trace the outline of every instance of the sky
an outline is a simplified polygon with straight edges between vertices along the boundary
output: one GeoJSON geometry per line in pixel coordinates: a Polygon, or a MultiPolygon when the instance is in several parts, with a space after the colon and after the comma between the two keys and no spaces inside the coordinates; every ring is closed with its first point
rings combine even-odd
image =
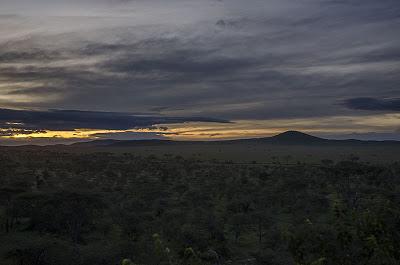
{"type": "Polygon", "coordinates": [[[0,0],[0,145],[69,143],[97,139],[147,139],[204,140],[231,139],[269,136],[288,130],[298,130],[322,137],[340,139],[353,138],[365,140],[400,140],[400,1],[394,0],[169,0],[0,0]]]}

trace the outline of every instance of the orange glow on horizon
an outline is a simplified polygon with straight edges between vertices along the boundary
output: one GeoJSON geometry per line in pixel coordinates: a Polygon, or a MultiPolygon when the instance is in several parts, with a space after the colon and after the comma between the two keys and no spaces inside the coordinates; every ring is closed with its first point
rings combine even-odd
{"type": "Polygon", "coordinates": [[[288,130],[296,130],[314,134],[339,134],[358,133],[395,131],[400,118],[400,114],[386,114],[380,115],[353,117],[344,116],[338,117],[327,117],[311,119],[262,120],[239,120],[229,123],[191,122],[175,124],[163,124],[155,125],[154,128],[140,128],[125,130],[93,129],[76,129],[72,131],[34,131],[36,132],[22,131],[14,128],[6,129],[0,129],[3,134],[0,138],[15,139],[48,138],[73,139],[86,139],[90,140],[112,138],[112,134],[137,133],[150,133],[156,137],[160,137],[173,140],[214,140],[265,137],[275,135],[288,130]],[[168,129],[156,129],[159,127],[164,127],[168,129]],[[10,132],[9,136],[4,132],[10,132]]]}

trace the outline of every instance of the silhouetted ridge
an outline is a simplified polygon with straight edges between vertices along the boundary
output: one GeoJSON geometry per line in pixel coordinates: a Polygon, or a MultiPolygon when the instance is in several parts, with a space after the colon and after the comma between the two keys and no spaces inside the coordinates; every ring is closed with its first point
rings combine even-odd
{"type": "Polygon", "coordinates": [[[349,140],[332,140],[321,138],[297,131],[287,131],[275,136],[262,138],[239,139],[235,140],[204,141],[178,141],[163,139],[129,140],[97,140],[88,142],[72,144],[71,147],[123,147],[146,146],[155,146],[168,145],[172,146],[205,145],[213,145],[222,144],[226,145],[247,144],[294,145],[305,145],[303,146],[312,145],[314,146],[321,145],[325,146],[330,145],[352,145],[356,146],[363,145],[400,145],[400,142],[396,141],[366,141],[347,139],[349,140]]]}
{"type": "Polygon", "coordinates": [[[269,138],[272,142],[281,143],[295,144],[314,143],[319,143],[328,141],[328,140],[317,137],[297,131],[289,131],[285,132],[269,138]]]}
{"type": "Polygon", "coordinates": [[[121,141],[120,140],[106,139],[102,140],[96,140],[85,142],[80,142],[69,145],[71,146],[84,147],[88,147],[105,146],[110,146],[114,144],[116,144],[121,141]]]}

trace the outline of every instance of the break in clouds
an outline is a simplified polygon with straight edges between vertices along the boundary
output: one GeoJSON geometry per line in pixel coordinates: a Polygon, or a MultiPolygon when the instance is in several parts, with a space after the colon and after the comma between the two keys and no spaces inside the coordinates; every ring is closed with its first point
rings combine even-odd
{"type": "MultiPolygon", "coordinates": [[[[362,116],[398,113],[400,92],[400,3],[396,0],[352,0],[348,1],[328,0],[289,1],[263,0],[242,1],[232,0],[181,1],[104,0],[67,1],[61,0],[16,1],[2,0],[0,6],[0,106],[11,111],[15,109],[37,110],[47,115],[54,115],[46,109],[65,109],[113,112],[118,123],[122,113],[143,113],[169,120],[180,116],[176,122],[196,121],[196,116],[213,121],[300,119],[311,119],[342,116],[362,116]]],[[[107,117],[100,122],[105,129],[114,127],[114,120],[107,117]]],[[[85,128],[92,126],[89,118],[85,128]]],[[[34,130],[47,129],[39,125],[34,130]]],[[[147,122],[145,126],[152,126],[154,122],[147,122]]]]}

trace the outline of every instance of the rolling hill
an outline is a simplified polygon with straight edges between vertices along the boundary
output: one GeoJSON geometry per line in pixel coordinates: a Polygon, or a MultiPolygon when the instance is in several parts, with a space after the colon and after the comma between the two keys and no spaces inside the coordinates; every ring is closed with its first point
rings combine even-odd
{"type": "Polygon", "coordinates": [[[333,140],[321,138],[296,131],[288,131],[271,137],[230,140],[208,141],[183,141],[161,140],[112,140],[108,139],[77,143],[70,145],[31,146],[1,147],[1,150],[8,152],[55,152],[90,153],[104,152],[111,153],[127,153],[142,156],[154,155],[159,157],[166,156],[180,156],[200,160],[215,160],[223,161],[271,163],[277,160],[288,162],[289,156],[292,163],[303,162],[317,163],[324,159],[338,161],[345,160],[351,157],[358,157],[363,161],[377,163],[395,162],[400,161],[400,141],[364,141],[351,139],[345,140],[333,140]]]}
{"type": "Polygon", "coordinates": [[[173,145],[171,146],[182,145],[215,145],[254,144],[286,145],[362,145],[396,145],[400,145],[400,141],[365,141],[352,139],[342,140],[334,140],[321,138],[297,131],[287,131],[280,134],[270,137],[243,139],[229,140],[207,141],[184,141],[162,140],[157,139],[151,140],[97,140],[72,144],[71,147],[123,147],[144,146],[173,145]]]}

